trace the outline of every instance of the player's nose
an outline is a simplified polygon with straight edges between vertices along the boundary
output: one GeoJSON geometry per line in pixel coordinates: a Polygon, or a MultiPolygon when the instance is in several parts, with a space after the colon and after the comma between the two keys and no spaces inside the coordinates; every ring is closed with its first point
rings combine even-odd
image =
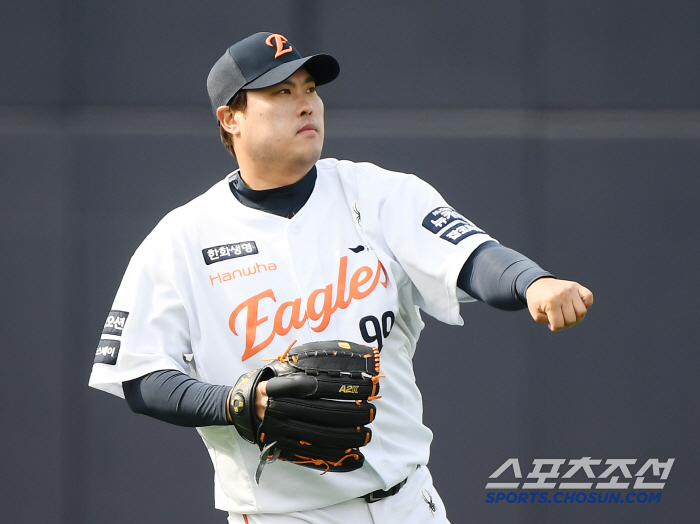
{"type": "Polygon", "coordinates": [[[309,100],[305,97],[300,97],[297,104],[297,116],[306,116],[312,114],[313,110],[313,107],[309,100]]]}

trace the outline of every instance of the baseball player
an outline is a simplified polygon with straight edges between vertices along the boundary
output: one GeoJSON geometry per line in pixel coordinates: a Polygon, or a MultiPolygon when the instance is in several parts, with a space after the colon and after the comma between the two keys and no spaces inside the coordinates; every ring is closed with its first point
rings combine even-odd
{"type": "Polygon", "coordinates": [[[431,186],[413,175],[391,172],[371,164],[320,158],[324,135],[324,107],[316,87],[334,80],[341,70],[335,58],[324,54],[303,57],[288,39],[276,33],[257,33],[231,46],[213,67],[206,82],[222,140],[240,166],[202,195],[165,216],[133,254],[103,330],[89,385],[125,398],[133,410],[177,425],[197,427],[215,467],[215,506],[229,514],[229,523],[447,523],[446,511],[427,470],[432,432],[422,424],[422,398],[414,380],[412,359],[423,324],[419,309],[448,324],[462,324],[458,303],[479,300],[506,311],[528,308],[533,318],[555,332],[581,321],[594,300],[590,291],[577,283],[556,279],[526,257],[503,246],[453,208],[431,186]]]}

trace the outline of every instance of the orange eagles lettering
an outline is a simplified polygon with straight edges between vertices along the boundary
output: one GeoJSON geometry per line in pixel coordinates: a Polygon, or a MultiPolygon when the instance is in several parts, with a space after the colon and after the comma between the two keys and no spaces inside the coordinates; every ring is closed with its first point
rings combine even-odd
{"type": "Polygon", "coordinates": [[[266,38],[266,44],[271,47],[276,47],[276,53],[274,57],[275,59],[284,54],[289,53],[293,50],[291,45],[286,49],[284,49],[284,44],[288,42],[287,38],[280,34],[272,34],[266,38]],[[274,38],[275,44],[274,46],[272,42],[274,38]]]}
{"type": "Polygon", "coordinates": [[[299,329],[311,320],[317,324],[310,326],[313,331],[322,333],[327,327],[333,314],[339,309],[346,309],[353,300],[359,300],[370,295],[379,284],[386,288],[388,284],[388,277],[385,269],[379,261],[375,272],[369,266],[362,266],[355,271],[347,284],[347,256],[340,258],[337,286],[335,292],[335,301],[333,301],[333,284],[312,291],[304,306],[300,297],[279,305],[271,322],[269,316],[259,317],[258,311],[260,302],[267,299],[277,302],[272,289],[268,289],[240,303],[233,311],[229,319],[229,326],[234,335],[239,336],[236,330],[235,321],[244,309],[246,310],[245,350],[242,356],[242,361],[246,360],[268,346],[277,335],[283,336],[289,333],[291,329],[299,329]],[[256,344],[259,326],[268,325],[270,332],[264,339],[256,344]]]}

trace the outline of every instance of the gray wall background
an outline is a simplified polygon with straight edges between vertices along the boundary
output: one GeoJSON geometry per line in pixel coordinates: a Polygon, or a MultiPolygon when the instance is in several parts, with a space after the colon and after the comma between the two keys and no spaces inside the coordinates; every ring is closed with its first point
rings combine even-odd
{"type": "Polygon", "coordinates": [[[2,334],[0,521],[16,523],[225,522],[225,515],[213,509],[213,469],[196,432],[133,415],[122,401],[87,387],[94,348],[129,256],[162,215],[205,190],[235,167],[218,140],[204,85],[209,68],[231,43],[260,29],[283,33],[305,53],[329,52],[342,63],[341,78],[321,91],[328,112],[325,156],[372,161],[391,169],[417,173],[438,188],[454,206],[507,245],[525,253],[562,278],[577,279],[595,292],[595,304],[584,324],[554,335],[522,313],[503,313],[479,304],[463,307],[464,327],[446,327],[429,318],[414,366],[425,399],[425,421],[436,432],[430,467],[452,522],[540,523],[545,522],[698,522],[698,449],[698,256],[700,129],[700,3],[690,1],[516,0],[416,2],[360,1],[162,1],[8,0],[0,4],[0,240],[0,323],[2,334]],[[508,458],[518,457],[526,475],[534,458],[582,458],[638,458],[637,467],[649,458],[676,459],[659,504],[485,504],[487,478],[508,458]]]}

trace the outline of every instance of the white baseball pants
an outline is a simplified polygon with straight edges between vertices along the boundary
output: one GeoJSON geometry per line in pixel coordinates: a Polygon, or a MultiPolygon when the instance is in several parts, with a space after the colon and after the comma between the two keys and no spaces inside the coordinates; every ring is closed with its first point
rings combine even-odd
{"type": "Polygon", "coordinates": [[[355,524],[449,524],[444,505],[432,483],[432,478],[427,467],[422,466],[415,471],[397,494],[369,504],[360,498],[354,499],[328,507],[314,510],[284,514],[253,514],[249,515],[229,514],[228,520],[229,524],[347,524],[351,522],[355,524]]]}

